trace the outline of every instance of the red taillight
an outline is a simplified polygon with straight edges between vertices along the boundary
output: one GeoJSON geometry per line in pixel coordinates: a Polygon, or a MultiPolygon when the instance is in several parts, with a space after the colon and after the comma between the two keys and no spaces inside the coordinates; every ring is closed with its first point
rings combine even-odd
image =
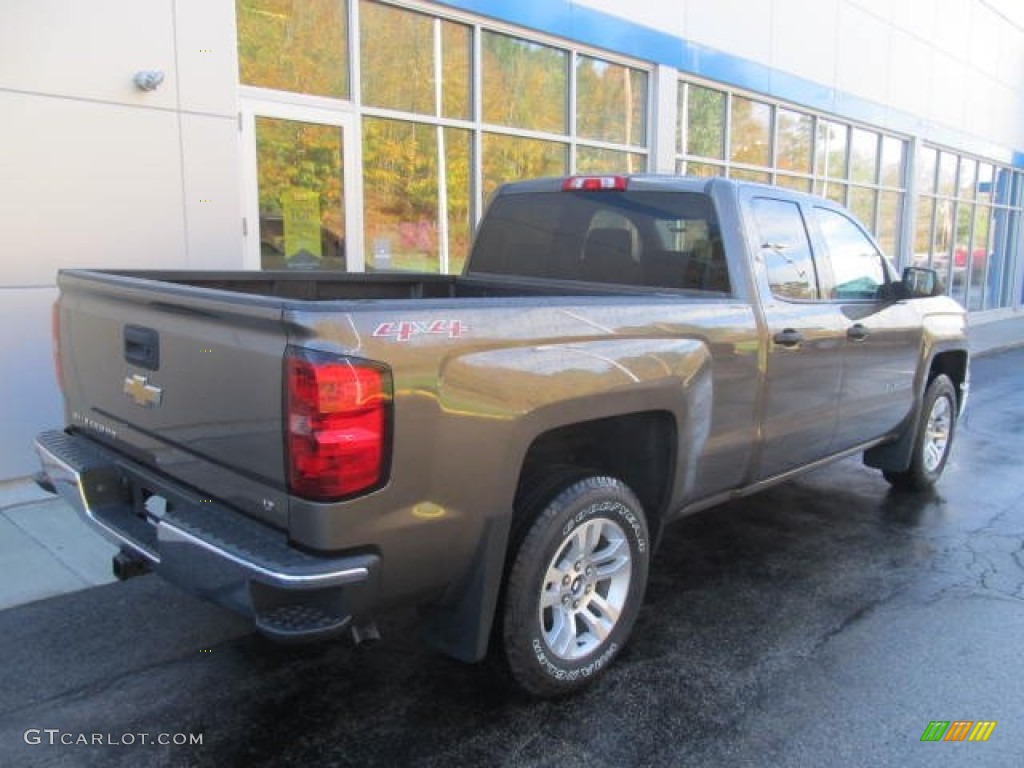
{"type": "Polygon", "coordinates": [[[562,185],[562,191],[625,191],[627,187],[627,178],[623,176],[575,176],[565,179],[562,185]]]}
{"type": "Polygon", "coordinates": [[[285,367],[285,421],[289,493],[315,501],[335,500],[379,487],[387,478],[392,393],[391,376],[386,367],[361,360],[290,348],[287,353],[285,367]]]}
{"type": "Polygon", "coordinates": [[[55,375],[58,386],[62,393],[64,392],[64,386],[63,371],[61,362],[60,345],[60,310],[58,301],[55,301],[52,306],[51,323],[53,363],[55,375]]]}

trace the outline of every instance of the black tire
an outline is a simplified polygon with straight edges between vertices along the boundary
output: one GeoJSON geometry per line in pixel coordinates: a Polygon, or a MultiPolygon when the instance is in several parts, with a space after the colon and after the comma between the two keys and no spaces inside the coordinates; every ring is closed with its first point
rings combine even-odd
{"type": "Polygon", "coordinates": [[[910,464],[905,471],[882,470],[885,479],[896,488],[917,491],[922,491],[932,488],[942,474],[950,453],[955,435],[957,418],[957,395],[952,381],[945,375],[940,374],[933,379],[927,388],[924,397],[910,464]]]}
{"type": "Polygon", "coordinates": [[[641,503],[623,482],[608,476],[590,476],[570,482],[535,510],[523,510],[524,515],[534,514],[512,555],[501,606],[500,642],[508,673],[516,684],[530,694],[543,698],[572,694],[593,681],[625,645],[641,606],[647,582],[651,544],[641,503]]]}

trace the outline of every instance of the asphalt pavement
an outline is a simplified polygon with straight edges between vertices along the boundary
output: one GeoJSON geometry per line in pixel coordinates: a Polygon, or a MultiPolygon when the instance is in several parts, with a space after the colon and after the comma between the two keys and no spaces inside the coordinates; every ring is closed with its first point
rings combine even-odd
{"type": "Polygon", "coordinates": [[[465,666],[431,654],[416,641],[409,615],[397,614],[382,622],[383,641],[357,650],[338,644],[280,648],[254,635],[246,621],[185,595],[153,576],[104,585],[112,549],[83,527],[64,505],[20,483],[0,487],[0,564],[4,572],[0,637],[0,765],[537,765],[580,766],[685,765],[948,765],[1015,766],[1024,754],[1024,706],[1019,639],[1024,633],[1024,498],[1018,457],[1024,453],[1024,397],[1018,385],[1024,350],[1003,351],[1024,343],[1024,318],[1014,317],[971,328],[974,379],[970,405],[947,470],[936,492],[923,496],[893,492],[872,469],[851,458],[757,495],[698,514],[670,527],[653,565],[648,596],[630,646],[603,679],[582,695],[565,702],[535,702],[508,692],[486,666],[465,666]],[[995,721],[991,737],[984,743],[921,742],[929,722],[995,721]],[[161,737],[203,740],[201,744],[143,744],[161,737]]]}

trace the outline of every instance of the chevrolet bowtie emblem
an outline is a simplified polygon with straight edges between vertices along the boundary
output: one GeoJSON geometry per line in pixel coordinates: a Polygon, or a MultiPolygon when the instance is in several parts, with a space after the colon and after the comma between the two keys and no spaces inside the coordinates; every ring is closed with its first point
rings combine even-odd
{"type": "Polygon", "coordinates": [[[123,392],[139,406],[147,408],[154,408],[160,406],[162,399],[162,388],[149,384],[146,376],[135,374],[125,378],[123,392]]]}

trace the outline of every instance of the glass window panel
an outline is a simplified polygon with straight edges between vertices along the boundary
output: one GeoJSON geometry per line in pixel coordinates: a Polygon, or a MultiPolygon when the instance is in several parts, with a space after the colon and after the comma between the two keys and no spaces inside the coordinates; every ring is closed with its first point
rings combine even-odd
{"type": "Polygon", "coordinates": [[[339,127],[257,116],[255,122],[259,208],[259,229],[262,269],[345,269],[345,226],[343,200],[343,153],[341,129],[339,127]]]}
{"type": "Polygon", "coordinates": [[[725,115],[726,93],[691,84],[687,86],[688,100],[687,105],[686,150],[687,154],[724,160],[725,130],[725,115]]]}
{"type": "Polygon", "coordinates": [[[876,182],[876,168],[878,157],[878,149],[879,137],[876,133],[854,127],[851,134],[851,162],[850,177],[854,181],[870,184],[876,182]]]}
{"type": "Polygon", "coordinates": [[[961,203],[957,205],[955,236],[953,247],[952,278],[952,287],[951,296],[966,304],[967,273],[969,268],[971,227],[973,216],[973,205],[961,203]]]}
{"type": "Polygon", "coordinates": [[[780,108],[777,112],[777,168],[802,173],[811,173],[813,142],[813,117],[802,113],[780,108]]]}
{"type": "Polygon", "coordinates": [[[987,206],[979,205],[974,208],[974,232],[970,273],[970,285],[968,297],[968,308],[972,310],[982,309],[984,305],[986,282],[986,276],[990,252],[988,239],[991,216],[991,209],[987,206]]]}
{"type": "Polygon", "coordinates": [[[471,72],[472,48],[471,27],[447,21],[441,21],[442,35],[442,113],[444,117],[467,119],[472,117],[472,101],[471,97],[472,81],[471,72]]]}
{"type": "MultiPolygon", "coordinates": [[[[993,215],[990,227],[992,234],[992,250],[988,289],[992,306],[1007,306],[1012,302],[1011,289],[1015,267],[1015,260],[1019,258],[1020,218],[1018,211],[1004,207],[993,208],[993,215]]],[[[995,201],[1002,206],[1012,203],[1014,198],[1011,182],[1013,174],[1010,169],[996,167],[996,189],[994,195],[995,201]]]]}
{"type": "Polygon", "coordinates": [[[936,200],[935,233],[933,244],[935,252],[941,252],[949,250],[953,240],[953,205],[951,201],[941,199],[936,200]]]}
{"type": "Polygon", "coordinates": [[[690,161],[686,161],[679,164],[679,173],[686,175],[700,177],[708,177],[725,176],[725,170],[724,166],[706,163],[699,163],[690,161]]]}
{"type": "Polygon", "coordinates": [[[813,300],[818,298],[818,283],[808,235],[799,207],[793,202],[764,198],[755,198],[751,203],[760,241],[760,250],[767,274],[770,289],[775,296],[788,299],[813,300]]]}
{"type": "Polygon", "coordinates": [[[776,184],[783,187],[803,192],[808,192],[812,191],[812,184],[811,179],[802,177],[783,175],[785,174],[777,174],[776,184]]]}
{"type": "Polygon", "coordinates": [[[954,196],[956,189],[957,156],[950,153],[942,152],[939,158],[938,189],[938,194],[945,196],[954,196]]]}
{"type": "Polygon", "coordinates": [[[1013,193],[1013,173],[1011,169],[997,166],[995,169],[995,179],[992,186],[992,202],[997,205],[1005,206],[1019,204],[1019,199],[1015,200],[1013,193]]]}
{"type": "Polygon", "coordinates": [[[577,146],[575,173],[639,173],[645,171],[647,160],[645,155],[601,148],[577,146]]]}
{"type": "Polygon", "coordinates": [[[890,136],[883,136],[881,146],[880,183],[886,186],[904,188],[903,172],[906,148],[906,142],[890,136]]]}
{"type": "Polygon", "coordinates": [[[875,208],[877,196],[877,191],[873,189],[860,187],[851,187],[850,192],[849,208],[863,225],[871,232],[875,232],[875,208]]]}
{"type": "Polygon", "coordinates": [[[815,160],[815,175],[833,179],[842,179],[847,177],[847,145],[848,129],[845,125],[824,120],[820,120],[818,124],[815,160]]]}
{"type": "Polygon", "coordinates": [[[486,200],[501,183],[534,177],[563,175],[567,173],[568,161],[568,146],[562,143],[489,133],[484,133],[483,138],[483,192],[486,200]]]}
{"type": "MultiPolygon", "coordinates": [[[[884,253],[894,259],[899,253],[899,237],[902,226],[903,204],[903,193],[883,191],[879,193],[879,214],[876,238],[884,253]]],[[[930,212],[928,214],[930,221],[930,212]]]]}
{"type": "Polygon", "coordinates": [[[740,162],[767,167],[771,165],[771,131],[772,107],[768,104],[733,95],[731,102],[730,159],[735,162],[740,162]]]}
{"type": "Polygon", "coordinates": [[[829,209],[815,208],[815,215],[826,246],[834,284],[830,292],[831,299],[873,299],[877,297],[879,288],[886,283],[885,269],[879,254],[869,239],[853,221],[845,215],[829,209]]]}
{"type": "Polygon", "coordinates": [[[916,222],[914,246],[914,250],[911,262],[913,266],[929,266],[932,243],[932,228],[935,211],[935,199],[930,197],[920,196],[917,202],[916,222]]]}
{"type": "Polygon", "coordinates": [[[349,98],[347,3],[343,0],[310,0],[300,3],[289,0],[236,0],[239,67],[240,82],[248,85],[339,98],[349,98]]]}
{"type": "Polygon", "coordinates": [[[948,285],[949,275],[951,264],[950,254],[953,236],[952,202],[937,197],[934,201],[934,214],[930,255],[930,263],[926,264],[936,270],[944,284],[948,285]]]}
{"type": "Polygon", "coordinates": [[[456,274],[461,273],[470,247],[472,236],[471,197],[471,184],[472,174],[471,157],[472,135],[471,131],[453,128],[443,128],[443,155],[445,172],[447,212],[449,272],[456,274]]]}
{"type": "Polygon", "coordinates": [[[730,168],[728,172],[729,177],[734,179],[769,184],[771,181],[771,173],[739,168],[730,168]]]}
{"type": "Polygon", "coordinates": [[[362,100],[367,105],[431,115],[436,114],[433,20],[429,17],[392,6],[364,0],[360,6],[361,70],[362,100]],[[416,77],[410,77],[409,72],[416,72],[416,77]]]}
{"type": "Polygon", "coordinates": [[[1012,266],[1008,257],[1008,252],[1006,247],[1007,239],[1012,229],[1011,212],[1005,209],[999,208],[988,208],[991,212],[991,218],[989,226],[990,239],[988,272],[986,280],[985,299],[985,308],[990,309],[1003,306],[1003,275],[1007,273],[1007,268],[1012,266]]]}
{"type": "Polygon", "coordinates": [[[647,78],[646,72],[578,54],[576,68],[576,90],[577,96],[576,127],[577,135],[586,138],[642,147],[646,142],[647,78]]]}
{"type": "Polygon", "coordinates": [[[438,151],[436,127],[412,122],[366,117],[363,122],[364,225],[367,269],[439,272],[438,223],[438,151]]]}
{"type": "Polygon", "coordinates": [[[842,205],[846,205],[847,185],[833,181],[819,179],[814,181],[814,193],[827,198],[842,205]]]}
{"type": "Polygon", "coordinates": [[[921,147],[916,159],[917,173],[917,193],[922,194],[933,193],[935,189],[935,174],[937,162],[937,151],[929,147],[921,147]]]}
{"type": "Polygon", "coordinates": [[[568,53],[563,50],[485,30],[482,36],[483,117],[486,122],[513,127],[562,134],[567,133],[568,95],[568,53]]]}
{"type": "Polygon", "coordinates": [[[983,163],[978,165],[977,190],[977,199],[981,202],[992,202],[992,196],[993,172],[993,166],[983,163]]]}
{"type": "Polygon", "coordinates": [[[961,158],[959,185],[958,195],[962,198],[972,201],[975,197],[977,186],[976,174],[977,170],[977,162],[969,158],[961,158]]]}

